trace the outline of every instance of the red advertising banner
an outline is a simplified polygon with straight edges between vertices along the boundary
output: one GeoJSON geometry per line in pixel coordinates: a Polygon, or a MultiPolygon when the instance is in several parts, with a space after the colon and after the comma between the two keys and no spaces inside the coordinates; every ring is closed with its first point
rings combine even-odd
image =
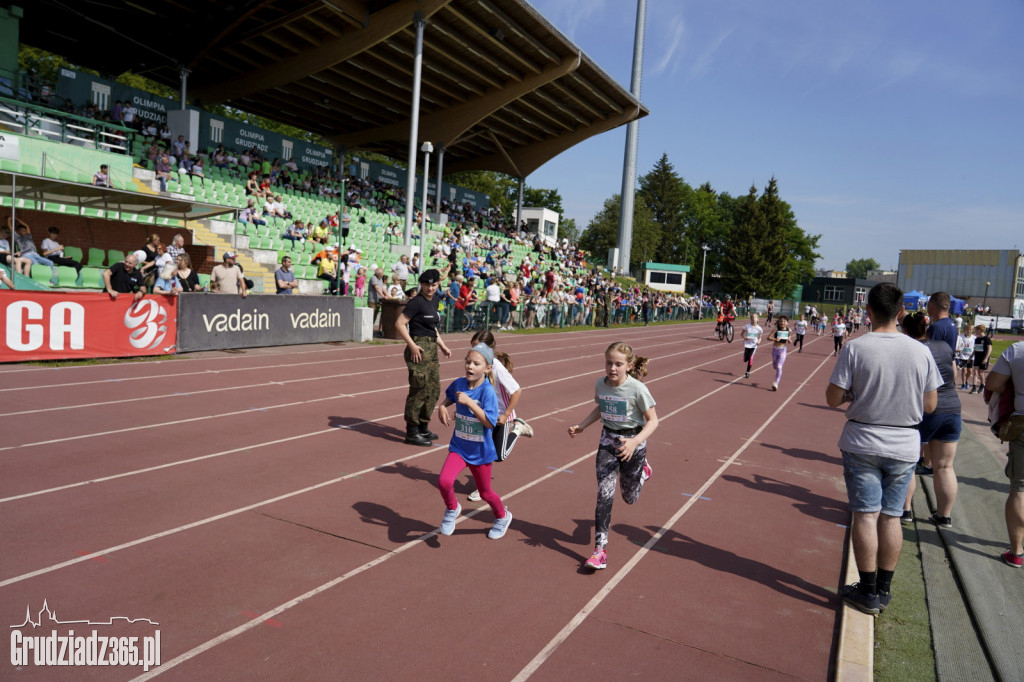
{"type": "Polygon", "coordinates": [[[31,360],[118,357],[166,354],[174,352],[177,332],[177,302],[175,296],[149,295],[136,302],[131,294],[121,294],[113,301],[107,293],[83,292],[46,292],[1,290],[0,295],[0,319],[2,323],[2,337],[0,341],[0,362],[14,362],[31,360]]]}

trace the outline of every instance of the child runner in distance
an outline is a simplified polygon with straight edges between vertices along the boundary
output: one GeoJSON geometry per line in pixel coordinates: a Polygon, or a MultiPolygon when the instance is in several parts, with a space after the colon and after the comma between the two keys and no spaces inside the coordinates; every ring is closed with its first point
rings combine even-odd
{"type": "Polygon", "coordinates": [[[601,420],[602,426],[596,460],[598,492],[595,514],[595,548],[593,554],[584,564],[586,568],[597,570],[606,568],[608,535],[617,477],[621,485],[623,500],[628,504],[636,503],[645,481],[652,475],[652,469],[646,458],[646,439],[653,434],[658,425],[654,399],[645,385],[640,381],[647,373],[648,358],[636,356],[631,346],[623,342],[615,342],[605,350],[605,377],[597,380],[595,395],[596,405],[583,421],[568,428],[569,437],[575,437],[596,421],[601,420]]]}
{"type": "Polygon", "coordinates": [[[834,351],[833,355],[837,356],[843,345],[844,338],[846,334],[846,325],[841,317],[839,317],[837,312],[837,315],[833,323],[833,328],[832,328],[834,343],[834,351]]]}
{"type": "Polygon", "coordinates": [[[985,325],[977,325],[974,330],[975,334],[974,341],[974,353],[972,361],[973,374],[975,381],[969,393],[972,394],[977,393],[982,395],[985,383],[985,371],[987,371],[992,349],[992,340],[987,334],[987,329],[985,325]]]}
{"type": "MultiPolygon", "coordinates": [[[[533,429],[523,420],[516,417],[515,408],[521,396],[522,391],[519,384],[512,375],[513,363],[508,355],[494,348],[496,339],[490,330],[480,330],[472,337],[471,345],[484,344],[494,351],[494,360],[492,366],[492,374],[498,400],[498,418],[492,432],[497,457],[496,461],[504,461],[511,452],[519,436],[532,437],[533,429]]],[[[482,499],[479,490],[474,489],[468,496],[469,501],[477,502],[482,499]]]]}
{"type": "Polygon", "coordinates": [[[974,350],[974,337],[970,326],[966,325],[961,331],[958,337],[956,349],[956,365],[960,372],[960,390],[967,390],[972,374],[974,350]]]}
{"type": "Polygon", "coordinates": [[[461,510],[454,493],[454,481],[468,464],[483,499],[491,508],[495,515],[495,521],[488,534],[489,539],[503,538],[513,516],[491,487],[491,467],[497,456],[491,432],[498,418],[498,399],[488,378],[494,359],[494,353],[487,345],[479,344],[469,351],[465,360],[465,376],[457,379],[446,389],[444,402],[438,407],[439,419],[447,427],[451,422],[448,406],[456,404],[454,433],[449,446],[450,451],[441,470],[438,486],[446,507],[439,533],[451,536],[461,510]]]}
{"type": "Polygon", "coordinates": [[[795,324],[795,333],[794,348],[798,349],[797,353],[802,353],[804,338],[808,327],[808,323],[805,318],[805,315],[801,314],[800,318],[795,324]]]}
{"type": "Polygon", "coordinates": [[[744,350],[743,359],[746,366],[744,377],[749,379],[752,368],[754,354],[764,332],[763,328],[759,326],[758,321],[759,317],[756,312],[750,312],[749,321],[743,328],[743,338],[744,350]]]}
{"type": "Polygon", "coordinates": [[[773,332],[770,338],[772,342],[772,364],[776,372],[775,379],[771,391],[777,391],[782,377],[783,369],[787,354],[787,349],[790,339],[789,318],[783,314],[777,320],[776,328],[773,332]]]}

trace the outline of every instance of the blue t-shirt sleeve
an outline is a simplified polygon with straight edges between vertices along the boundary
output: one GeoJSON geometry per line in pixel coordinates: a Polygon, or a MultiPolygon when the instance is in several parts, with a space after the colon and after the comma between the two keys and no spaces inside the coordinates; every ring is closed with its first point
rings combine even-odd
{"type": "Polygon", "coordinates": [[[494,388],[487,380],[483,385],[484,389],[481,393],[479,403],[492,426],[496,424],[499,412],[499,407],[497,397],[494,388]]]}
{"type": "Polygon", "coordinates": [[[459,388],[460,379],[455,379],[447,388],[445,392],[445,398],[453,403],[457,403],[457,393],[464,389],[459,388]]]}

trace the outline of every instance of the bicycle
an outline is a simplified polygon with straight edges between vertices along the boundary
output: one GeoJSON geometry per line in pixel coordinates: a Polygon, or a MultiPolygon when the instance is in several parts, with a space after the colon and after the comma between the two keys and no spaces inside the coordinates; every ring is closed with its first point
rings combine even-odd
{"type": "Polygon", "coordinates": [[[725,320],[718,326],[717,335],[719,340],[726,340],[729,344],[734,340],[734,329],[731,321],[725,320]]]}
{"type": "Polygon", "coordinates": [[[488,313],[492,311],[487,307],[476,303],[472,310],[466,309],[463,313],[460,331],[465,332],[476,330],[481,330],[489,328],[492,324],[496,324],[492,319],[488,321],[488,313]]]}

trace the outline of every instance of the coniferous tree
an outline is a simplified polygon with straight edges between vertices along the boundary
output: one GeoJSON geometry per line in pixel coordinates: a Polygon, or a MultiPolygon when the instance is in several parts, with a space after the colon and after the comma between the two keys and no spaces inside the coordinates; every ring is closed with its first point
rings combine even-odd
{"type": "Polygon", "coordinates": [[[675,171],[667,155],[663,154],[650,171],[639,179],[638,202],[644,201],[650,210],[652,218],[660,233],[656,250],[652,257],[659,262],[670,263],[688,263],[693,254],[693,243],[684,229],[682,215],[687,196],[692,190],[675,171]]]}

